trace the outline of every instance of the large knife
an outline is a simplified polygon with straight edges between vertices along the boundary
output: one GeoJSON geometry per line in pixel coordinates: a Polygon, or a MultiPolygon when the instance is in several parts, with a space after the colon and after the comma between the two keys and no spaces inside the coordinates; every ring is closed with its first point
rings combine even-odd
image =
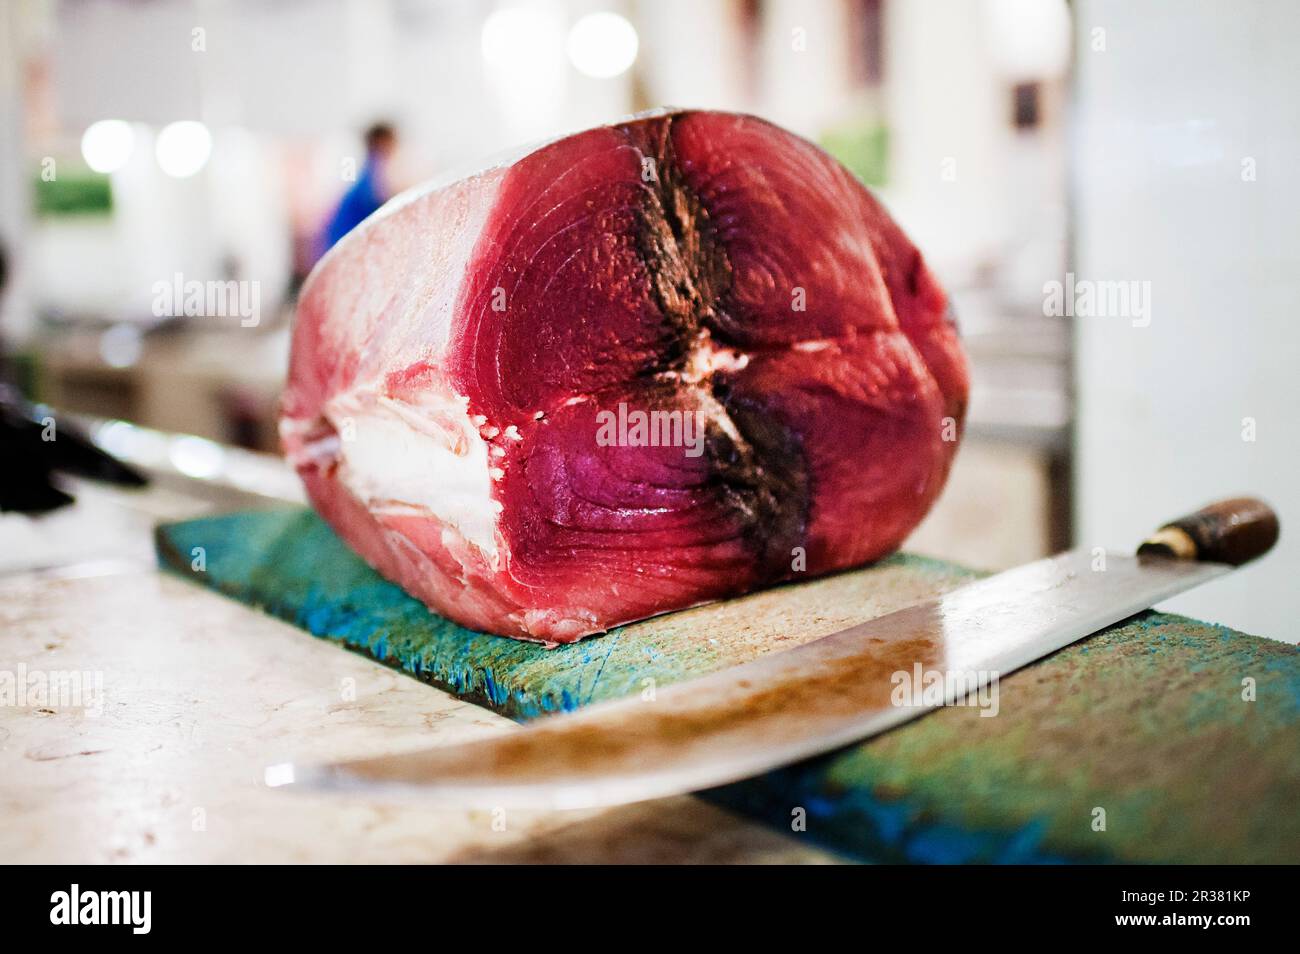
{"type": "Polygon", "coordinates": [[[1075,550],[986,578],[935,598],[784,651],[658,690],[650,700],[639,697],[595,704],[578,712],[539,719],[518,731],[479,741],[323,766],[276,765],[266,770],[267,785],[415,795],[471,807],[587,808],[678,794],[725,784],[850,744],[997,685],[998,678],[1167,598],[1222,575],[1270,550],[1279,533],[1273,510],[1256,499],[1225,500],[1162,527],[1131,556],[1075,550]]]}

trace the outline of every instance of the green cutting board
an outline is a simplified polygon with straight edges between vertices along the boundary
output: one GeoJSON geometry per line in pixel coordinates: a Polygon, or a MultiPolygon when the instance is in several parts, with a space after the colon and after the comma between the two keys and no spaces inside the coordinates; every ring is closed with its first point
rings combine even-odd
{"type": "MultiPolygon", "coordinates": [[[[701,794],[710,800],[864,860],[932,862],[1300,862],[1300,655],[1296,647],[1176,616],[1147,611],[1001,680],[997,717],[985,719],[975,707],[948,707],[867,742],[763,776],[701,794]]],[[[656,618],[554,650],[467,630],[431,612],[370,569],[310,510],[298,508],[240,513],[158,527],[156,544],[162,565],[332,641],[519,720],[570,709],[706,673],[833,632],[960,585],[976,575],[940,561],[900,554],[867,568],[656,618]]]]}

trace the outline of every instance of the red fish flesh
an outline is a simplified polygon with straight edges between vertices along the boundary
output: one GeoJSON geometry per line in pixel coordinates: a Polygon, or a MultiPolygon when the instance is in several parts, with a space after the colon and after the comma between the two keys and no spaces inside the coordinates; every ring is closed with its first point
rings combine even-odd
{"type": "Polygon", "coordinates": [[[320,514],[374,567],[437,612],[471,628],[554,645],[640,618],[875,560],[894,550],[926,513],[947,479],[969,393],[967,369],[944,294],[915,248],[871,193],[817,146],[758,118],[715,112],[679,111],[650,114],[568,136],[477,174],[399,196],[341,241],[317,266],[301,294],[280,428],[285,449],[320,514]]]}

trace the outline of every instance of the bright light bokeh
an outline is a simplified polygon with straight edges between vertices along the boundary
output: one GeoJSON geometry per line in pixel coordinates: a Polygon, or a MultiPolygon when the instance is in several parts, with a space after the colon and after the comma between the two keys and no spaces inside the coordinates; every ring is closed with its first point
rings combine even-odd
{"type": "Polygon", "coordinates": [[[524,71],[532,65],[547,58],[550,52],[546,49],[548,36],[552,31],[552,19],[544,9],[522,6],[497,9],[484,20],[481,35],[481,49],[485,60],[494,67],[516,71],[524,71]]]}
{"type": "Polygon", "coordinates": [[[128,323],[120,323],[112,326],[103,332],[100,337],[100,354],[106,364],[114,368],[127,368],[136,364],[142,354],[143,346],[143,335],[138,327],[128,323]]]}
{"type": "Polygon", "coordinates": [[[480,39],[488,87],[495,99],[506,142],[516,142],[554,135],[560,125],[568,70],[564,54],[566,16],[563,3],[545,0],[531,0],[525,5],[508,6],[494,11],[483,22],[480,39]]]}
{"type": "Polygon", "coordinates": [[[164,173],[175,178],[184,178],[194,175],[206,165],[212,150],[212,138],[208,129],[200,122],[187,120],[172,123],[162,129],[155,144],[155,153],[158,164],[164,173]]]}
{"type": "Polygon", "coordinates": [[[203,438],[188,435],[174,437],[170,443],[168,456],[173,466],[183,474],[198,479],[209,479],[221,473],[224,464],[225,452],[221,445],[203,438]]]}
{"type": "Polygon", "coordinates": [[[577,71],[595,78],[611,78],[626,72],[635,61],[639,47],[638,35],[632,24],[622,16],[609,12],[596,12],[584,16],[575,23],[569,33],[567,45],[568,57],[577,71]]]}
{"type": "Polygon", "coordinates": [[[1071,30],[1070,12],[1065,0],[988,0],[986,7],[991,53],[998,68],[1008,78],[1017,82],[1030,82],[1056,78],[1064,74],[1070,60],[1071,30]]]}
{"type": "Polygon", "coordinates": [[[102,120],[94,123],[85,130],[81,142],[81,152],[88,166],[95,172],[106,174],[114,172],[124,166],[129,159],[134,146],[134,133],[130,124],[122,120],[102,120]]]}

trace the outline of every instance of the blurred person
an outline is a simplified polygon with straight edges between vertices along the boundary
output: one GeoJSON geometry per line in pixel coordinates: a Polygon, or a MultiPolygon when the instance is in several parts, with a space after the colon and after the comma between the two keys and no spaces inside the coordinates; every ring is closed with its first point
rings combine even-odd
{"type": "Polygon", "coordinates": [[[391,195],[388,179],[388,167],[397,145],[396,128],[388,123],[380,122],[369,127],[365,134],[366,159],[357,179],[342,197],[336,209],[327,222],[322,238],[320,254],[325,252],[382,205],[391,195]]]}

